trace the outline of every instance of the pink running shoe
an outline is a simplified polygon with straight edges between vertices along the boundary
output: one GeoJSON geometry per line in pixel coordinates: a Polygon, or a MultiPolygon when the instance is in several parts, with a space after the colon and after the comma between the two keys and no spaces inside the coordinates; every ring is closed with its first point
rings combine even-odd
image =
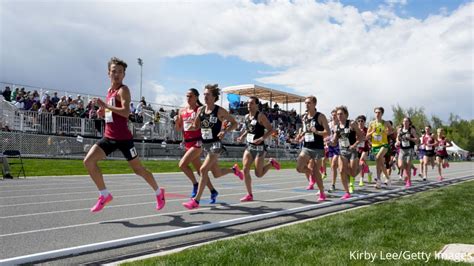
{"type": "Polygon", "coordinates": [[[326,196],[324,192],[322,192],[319,194],[319,198],[316,200],[319,202],[325,201],[326,200],[326,196]]]}
{"type": "Polygon", "coordinates": [[[351,198],[351,194],[349,193],[345,193],[341,198],[341,200],[345,200],[351,198]]]}
{"type": "Polygon", "coordinates": [[[411,186],[411,182],[408,180],[407,179],[405,187],[408,188],[412,187],[411,186]]]}
{"type": "Polygon", "coordinates": [[[316,182],[315,178],[311,175],[309,177],[309,184],[306,188],[306,190],[313,190],[314,188],[314,186],[316,182]]]}
{"type": "Polygon", "coordinates": [[[188,202],[184,203],[181,204],[186,208],[190,210],[192,209],[199,208],[199,204],[197,203],[195,199],[191,198],[188,202]]]}
{"type": "Polygon", "coordinates": [[[271,157],[269,161],[270,163],[276,170],[280,170],[281,168],[281,166],[276,159],[272,158],[271,157]]]}
{"type": "Polygon", "coordinates": [[[157,200],[156,206],[156,210],[161,210],[165,205],[165,190],[162,188],[160,188],[160,194],[156,196],[156,202],[157,200]]]}
{"type": "Polygon", "coordinates": [[[240,201],[241,202],[246,202],[253,201],[253,195],[249,194],[247,194],[247,195],[241,198],[240,201]]]}
{"type": "Polygon", "coordinates": [[[92,212],[98,212],[102,210],[105,206],[107,204],[113,200],[113,198],[111,194],[109,193],[106,197],[102,195],[99,197],[97,203],[89,210],[92,212]]]}
{"type": "Polygon", "coordinates": [[[240,180],[243,180],[244,178],[244,176],[241,170],[240,169],[238,164],[236,162],[232,168],[233,171],[235,176],[239,177],[240,180]]]}
{"type": "Polygon", "coordinates": [[[416,176],[417,170],[419,169],[415,168],[413,170],[413,176],[416,176]]]}
{"type": "Polygon", "coordinates": [[[438,179],[438,181],[443,181],[444,180],[443,176],[439,176],[438,179]]]}
{"type": "Polygon", "coordinates": [[[369,173],[369,168],[367,164],[364,164],[363,167],[363,171],[364,175],[365,173],[369,173]]]}

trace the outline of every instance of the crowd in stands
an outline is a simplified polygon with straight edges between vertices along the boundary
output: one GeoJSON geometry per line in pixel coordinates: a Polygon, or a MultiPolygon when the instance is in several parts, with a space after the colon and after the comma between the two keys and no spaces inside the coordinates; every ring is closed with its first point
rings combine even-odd
{"type": "MultiPolygon", "coordinates": [[[[13,92],[10,87],[6,86],[2,93],[5,100],[11,103],[20,110],[29,111],[34,111],[40,113],[49,113],[60,116],[76,117],[94,119],[98,119],[97,114],[98,107],[91,99],[85,102],[81,95],[77,94],[75,98],[71,95],[58,97],[58,91],[51,94],[48,90],[41,94],[37,90],[27,91],[23,88],[16,88],[13,92]]],[[[155,122],[159,122],[162,115],[167,112],[161,107],[157,112],[152,108],[151,104],[147,104],[144,96],[136,106],[132,103],[130,105],[130,114],[129,118],[131,122],[143,123],[145,114],[148,111],[153,116],[151,120],[155,122]]],[[[170,114],[172,118],[176,113],[176,112],[173,108],[170,114]]]]}
{"type": "MultiPolygon", "coordinates": [[[[301,127],[302,123],[300,114],[297,114],[296,110],[293,109],[289,111],[282,110],[276,102],[271,108],[268,102],[264,103],[260,102],[259,106],[259,110],[266,114],[270,122],[276,130],[275,134],[273,136],[271,145],[275,146],[293,148],[295,148],[299,145],[295,139],[297,133],[297,129],[301,127]]],[[[248,113],[247,106],[247,102],[241,101],[239,105],[234,108],[230,108],[231,114],[239,116],[243,116],[248,113]]]]}

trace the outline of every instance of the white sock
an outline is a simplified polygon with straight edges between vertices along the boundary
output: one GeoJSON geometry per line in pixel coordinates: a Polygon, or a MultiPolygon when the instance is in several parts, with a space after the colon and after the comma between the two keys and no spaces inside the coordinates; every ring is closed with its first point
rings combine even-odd
{"type": "Polygon", "coordinates": [[[155,192],[157,197],[158,196],[162,193],[161,192],[159,186],[155,192]]]}
{"type": "Polygon", "coordinates": [[[100,195],[105,197],[109,195],[110,194],[107,189],[103,189],[105,190],[101,190],[99,191],[100,195]]]}

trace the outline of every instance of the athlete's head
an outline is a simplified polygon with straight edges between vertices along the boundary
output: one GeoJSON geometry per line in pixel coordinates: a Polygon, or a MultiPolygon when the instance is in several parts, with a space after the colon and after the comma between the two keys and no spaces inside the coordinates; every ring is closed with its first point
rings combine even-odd
{"type": "Polygon", "coordinates": [[[334,109],[331,111],[331,115],[332,121],[336,121],[337,123],[338,119],[337,114],[337,110],[335,109],[334,109]]]}
{"type": "Polygon", "coordinates": [[[220,89],[218,88],[218,84],[212,84],[214,85],[209,84],[207,86],[206,84],[204,91],[204,95],[205,103],[208,104],[217,102],[219,98],[220,93],[220,89]]]}
{"type": "Polygon", "coordinates": [[[375,107],[374,110],[374,112],[376,116],[376,118],[380,119],[383,116],[384,112],[384,108],[382,107],[375,107]]]}
{"type": "Polygon", "coordinates": [[[343,120],[347,119],[348,115],[349,114],[346,106],[340,106],[336,107],[336,114],[338,118],[340,121],[343,120]]]}
{"type": "Polygon", "coordinates": [[[311,95],[311,96],[306,97],[305,100],[306,110],[310,110],[316,108],[317,100],[317,98],[316,97],[311,95]]]}
{"type": "Polygon", "coordinates": [[[254,96],[250,96],[252,97],[249,97],[248,102],[247,100],[248,108],[249,112],[253,112],[258,110],[258,106],[260,102],[258,98],[254,96]]]}
{"type": "Polygon", "coordinates": [[[430,125],[426,125],[425,128],[425,134],[431,135],[431,126],[430,125]]]}
{"type": "Polygon", "coordinates": [[[359,115],[356,119],[357,122],[360,127],[364,127],[366,122],[366,117],[363,115],[359,115]]]}
{"type": "Polygon", "coordinates": [[[202,106],[202,104],[199,100],[199,94],[198,90],[194,88],[190,88],[186,94],[187,100],[188,105],[195,105],[202,106]]]}
{"type": "Polygon", "coordinates": [[[444,137],[445,133],[444,129],[442,128],[438,128],[437,131],[437,135],[441,137],[444,137]]]}
{"type": "Polygon", "coordinates": [[[118,58],[114,57],[113,57],[109,60],[108,65],[108,73],[109,77],[113,83],[122,83],[124,76],[125,78],[125,73],[127,66],[127,64],[122,60],[118,58]]]}
{"type": "Polygon", "coordinates": [[[402,122],[402,126],[406,128],[410,128],[412,126],[412,122],[410,118],[408,117],[404,117],[403,121],[402,122]]]}

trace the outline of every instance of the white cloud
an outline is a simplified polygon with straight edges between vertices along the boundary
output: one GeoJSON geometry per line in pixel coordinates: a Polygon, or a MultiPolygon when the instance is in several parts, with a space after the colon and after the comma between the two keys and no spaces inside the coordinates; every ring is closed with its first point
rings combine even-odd
{"type": "Polygon", "coordinates": [[[138,89],[139,69],[135,62],[137,57],[145,58],[144,71],[144,95],[159,102],[180,103],[183,92],[172,92],[155,81],[163,58],[185,55],[201,55],[213,53],[225,56],[237,56],[246,61],[266,64],[278,68],[278,72],[266,74],[262,72],[258,82],[288,86],[300,94],[317,94],[322,110],[327,111],[336,105],[345,104],[353,114],[371,111],[374,105],[383,105],[387,109],[398,103],[405,107],[414,106],[425,106],[428,114],[432,113],[446,118],[451,111],[467,118],[473,118],[473,16],[474,3],[467,4],[452,13],[433,14],[424,20],[398,17],[393,10],[393,5],[406,6],[406,0],[389,0],[377,10],[360,12],[356,8],[331,1],[323,3],[308,0],[284,1],[268,1],[259,4],[241,0],[239,1],[119,2],[112,4],[108,2],[26,2],[4,1],[0,2],[1,52],[0,80],[23,80],[28,83],[71,89],[107,87],[106,62],[111,56],[119,55],[129,63],[126,81],[138,89]]]}

